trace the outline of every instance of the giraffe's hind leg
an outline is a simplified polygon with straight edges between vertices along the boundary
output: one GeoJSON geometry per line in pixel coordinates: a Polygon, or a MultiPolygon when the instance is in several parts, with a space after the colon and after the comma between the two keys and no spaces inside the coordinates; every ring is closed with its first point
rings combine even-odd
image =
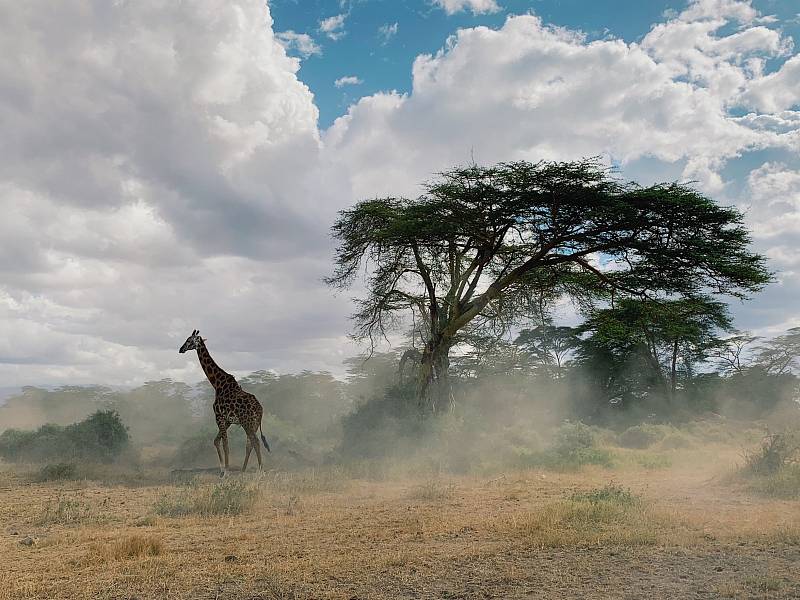
{"type": "Polygon", "coordinates": [[[252,443],[249,436],[248,437],[246,445],[246,450],[245,457],[242,469],[242,472],[245,472],[246,470],[252,449],[252,443]]]}
{"type": "Polygon", "coordinates": [[[262,456],[259,441],[254,428],[253,431],[248,432],[249,443],[251,448],[255,449],[256,457],[258,461],[259,471],[263,471],[262,456]]]}
{"type": "Polygon", "coordinates": [[[227,425],[222,423],[218,423],[219,429],[218,433],[214,440],[214,445],[217,451],[220,468],[220,476],[223,478],[228,467],[229,451],[227,433],[227,425]],[[220,447],[220,442],[222,442],[222,450],[220,447]],[[224,451],[224,460],[223,457],[223,449],[224,451]]]}

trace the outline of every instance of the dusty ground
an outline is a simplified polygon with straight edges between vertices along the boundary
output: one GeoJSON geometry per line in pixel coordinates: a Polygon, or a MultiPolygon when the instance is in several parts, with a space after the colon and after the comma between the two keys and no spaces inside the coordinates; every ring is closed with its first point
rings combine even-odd
{"type": "Polygon", "coordinates": [[[446,478],[377,482],[350,479],[341,474],[245,475],[260,491],[255,509],[235,517],[155,517],[154,506],[160,496],[177,492],[175,486],[124,487],[85,482],[34,484],[24,475],[0,466],[0,598],[344,598],[800,598],[800,502],[756,498],[723,476],[734,458],[725,456],[709,467],[689,458],[673,467],[651,470],[638,467],[559,474],[542,471],[509,472],[486,477],[446,478]],[[613,480],[644,499],[636,508],[606,511],[568,499],[576,491],[599,488],[613,480]],[[115,546],[142,542],[158,545],[158,555],[120,556],[115,546]],[[52,516],[59,502],[70,508],[69,514],[52,516]]]}

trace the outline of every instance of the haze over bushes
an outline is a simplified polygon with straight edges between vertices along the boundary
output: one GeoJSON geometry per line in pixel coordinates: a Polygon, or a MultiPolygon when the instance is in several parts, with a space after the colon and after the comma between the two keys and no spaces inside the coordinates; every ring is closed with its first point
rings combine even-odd
{"type": "MultiPolygon", "coordinates": [[[[581,344],[594,344],[596,332],[540,326],[523,332],[516,340],[495,342],[489,348],[476,345],[454,357],[452,367],[457,401],[454,411],[435,419],[420,419],[413,400],[413,381],[399,374],[401,350],[348,359],[349,374],[342,382],[328,373],[308,372],[281,375],[262,370],[240,379],[244,388],[256,394],[265,407],[264,430],[274,450],[269,459],[275,469],[339,462],[416,460],[434,468],[458,472],[520,466],[608,464],[610,457],[602,450],[604,430],[616,431],[613,444],[631,448],[684,448],[700,440],[725,441],[714,427],[672,427],[717,413],[781,427],[799,421],[796,348],[786,341],[798,337],[795,331],[766,342],[754,341],[733,369],[709,352],[702,361],[693,356],[678,369],[674,395],[655,377],[642,375],[643,363],[636,344],[616,349],[617,362],[606,372],[581,344]]],[[[182,467],[215,466],[213,392],[207,382],[191,385],[164,379],[124,391],[98,386],[68,386],[53,390],[28,387],[0,408],[0,457],[10,461],[114,460],[126,445],[139,452],[139,460],[182,467]]],[[[245,442],[239,427],[229,429],[233,465],[241,460],[245,442]]]]}

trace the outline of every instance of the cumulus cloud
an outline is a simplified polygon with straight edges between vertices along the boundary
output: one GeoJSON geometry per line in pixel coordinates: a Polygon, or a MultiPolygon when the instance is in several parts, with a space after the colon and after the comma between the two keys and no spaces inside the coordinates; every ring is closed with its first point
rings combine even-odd
{"type": "Polygon", "coordinates": [[[313,55],[322,55],[321,47],[307,34],[301,33],[297,33],[291,30],[276,33],[276,39],[288,50],[296,50],[302,57],[307,58],[313,55]]]}
{"type": "MultiPolygon", "coordinates": [[[[7,382],[125,382],[183,373],[191,380],[194,370],[173,349],[196,326],[214,334],[220,348],[262,358],[289,368],[304,348],[327,346],[319,356],[336,357],[346,325],[328,313],[347,315],[346,306],[337,310],[318,280],[327,273],[330,248],[327,229],[338,205],[332,200],[348,194],[347,182],[321,162],[316,107],[309,89],[297,79],[298,60],[288,56],[273,32],[269,11],[262,2],[206,0],[188,5],[161,0],[101,5],[81,0],[57,4],[34,0],[3,6],[0,64],[0,120],[4,142],[0,148],[0,201],[5,217],[0,223],[3,251],[0,263],[0,337],[21,342],[0,345],[0,376],[7,382]]],[[[336,360],[316,360],[318,368],[336,366],[336,360]]],[[[229,361],[232,370],[248,361],[229,361]]]]}
{"type": "MultiPolygon", "coordinates": [[[[658,177],[697,180],[704,191],[745,208],[759,245],[783,271],[780,290],[766,293],[758,303],[766,312],[740,325],[784,323],[792,295],[800,290],[797,260],[800,181],[800,111],[796,110],[795,57],[790,43],[745,1],[699,0],[655,27],[636,44],[610,39],[589,42],[578,32],[547,25],[534,15],[510,17],[500,29],[477,27],[460,30],[435,54],[418,56],[412,67],[412,90],[407,94],[388,91],[361,98],[325,132],[319,132],[313,95],[297,76],[301,59],[287,55],[286,46],[304,57],[319,51],[311,38],[290,32],[274,34],[268,6],[258,0],[200,0],[190,5],[159,0],[100,5],[86,0],[33,0],[0,7],[0,134],[0,240],[0,375],[7,384],[69,382],[133,383],[166,375],[187,380],[200,377],[197,366],[175,350],[193,328],[200,328],[223,365],[232,370],[340,369],[339,358],[354,351],[345,338],[349,299],[331,296],[319,280],[330,270],[329,226],[336,211],[363,197],[418,193],[418,183],[457,163],[522,159],[567,159],[598,154],[647,181],[658,177]],[[741,195],[729,185],[729,166],[747,162],[741,195]],[[759,166],[755,152],[766,150],[774,157],[759,166]],[[784,64],[766,75],[769,58],[784,64]]],[[[453,10],[487,10],[495,3],[442,1],[453,10]]],[[[325,27],[324,34],[344,32],[344,13],[325,27]]],[[[341,86],[360,81],[352,74],[339,80],[341,86]]]]}
{"type": "Polygon", "coordinates": [[[495,0],[433,0],[435,5],[439,5],[449,16],[461,11],[470,10],[474,14],[492,13],[501,10],[495,0]]]}
{"type": "Polygon", "coordinates": [[[363,98],[326,132],[325,143],[345,161],[359,166],[352,178],[355,189],[365,195],[389,193],[390,188],[409,190],[409,182],[429,177],[432,172],[469,159],[472,149],[478,161],[545,158],[561,159],[600,154],[625,164],[645,156],[683,165],[683,178],[700,181],[708,191],[719,191],[722,183],[719,173],[727,160],[749,150],[795,143],[794,133],[752,127],[729,115],[728,106],[754,78],[742,62],[749,54],[778,55],[786,48],[777,35],[765,35],[760,24],[727,36],[716,34],[723,21],[679,35],[687,21],[682,19],[658,26],[639,44],[613,40],[586,42],[580,34],[545,25],[537,16],[510,16],[498,31],[484,27],[460,30],[437,55],[420,55],[414,63],[412,93],[405,95],[390,93],[363,98]],[[694,54],[708,56],[707,62],[694,70],[703,75],[686,81],[687,64],[698,62],[694,54]],[[677,51],[685,47],[696,48],[688,57],[677,51]]]}
{"type": "Polygon", "coordinates": [[[743,99],[746,104],[760,111],[767,112],[777,112],[792,108],[800,108],[800,55],[795,55],[789,59],[775,72],[753,81],[743,95],[743,99]]]}
{"type": "Polygon", "coordinates": [[[344,76],[335,80],[334,83],[335,87],[339,88],[343,87],[347,85],[358,85],[363,83],[363,80],[355,76],[344,76]]]}
{"type": "Polygon", "coordinates": [[[337,41],[346,35],[346,31],[344,29],[344,24],[346,17],[346,12],[341,14],[335,15],[324,19],[320,21],[319,26],[320,31],[327,35],[332,40],[337,41]]]}

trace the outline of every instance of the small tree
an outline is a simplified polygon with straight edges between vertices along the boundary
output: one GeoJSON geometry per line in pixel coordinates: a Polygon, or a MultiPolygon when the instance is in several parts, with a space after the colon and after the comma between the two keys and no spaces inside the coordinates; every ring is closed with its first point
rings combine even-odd
{"type": "Polygon", "coordinates": [[[781,375],[793,372],[800,364],[800,327],[790,328],[785,334],[767,341],[761,346],[757,348],[756,364],[770,374],[781,375]]]}
{"type": "Polygon", "coordinates": [[[595,159],[575,162],[502,163],[491,167],[472,166],[445,171],[417,199],[389,198],[365,200],[342,212],[333,226],[333,235],[339,242],[335,257],[336,268],[328,283],[341,288],[349,286],[364,265],[368,267],[367,292],[355,312],[356,335],[373,340],[393,324],[400,313],[414,313],[425,341],[417,374],[416,396],[422,408],[434,412],[450,394],[448,375],[450,351],[468,332],[503,334],[520,318],[566,294],[582,302],[609,295],[693,297],[710,292],[744,297],[770,280],[762,257],[748,250],[749,236],[737,209],[719,206],[689,186],[665,183],[648,187],[619,181],[595,159]]]}
{"type": "Polygon", "coordinates": [[[732,335],[726,338],[721,339],[716,343],[709,347],[708,351],[709,357],[716,360],[719,371],[728,375],[744,373],[748,365],[745,357],[747,347],[760,338],[749,334],[738,331],[734,331],[732,335]]]}
{"type": "Polygon", "coordinates": [[[580,344],[579,330],[566,326],[555,326],[548,322],[530,329],[523,329],[515,341],[515,345],[524,348],[532,358],[533,365],[540,371],[555,379],[561,378],[566,367],[570,355],[580,344]]]}
{"type": "Polygon", "coordinates": [[[706,298],[694,298],[678,300],[638,300],[629,298],[618,302],[612,307],[596,311],[581,328],[591,334],[580,346],[579,355],[583,363],[596,372],[606,370],[611,372],[602,376],[614,396],[633,391],[645,392],[655,387],[671,400],[675,396],[680,373],[686,380],[692,377],[696,364],[707,359],[711,350],[719,346],[718,331],[730,329],[730,319],[725,304],[706,298]]]}

